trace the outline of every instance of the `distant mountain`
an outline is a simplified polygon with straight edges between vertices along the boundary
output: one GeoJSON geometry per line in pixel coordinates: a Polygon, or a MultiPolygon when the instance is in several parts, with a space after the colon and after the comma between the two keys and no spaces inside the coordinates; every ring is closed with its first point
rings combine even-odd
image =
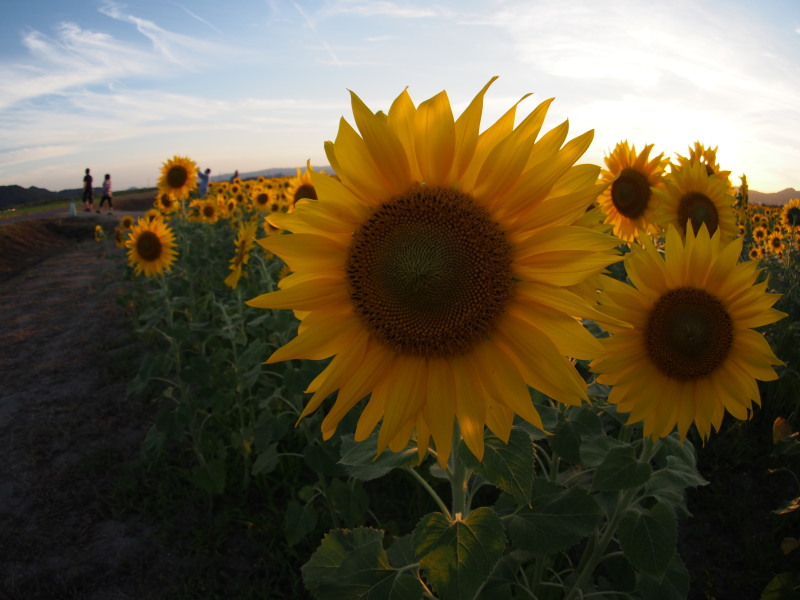
{"type": "Polygon", "coordinates": [[[749,190],[748,195],[748,202],[753,204],[774,205],[780,206],[795,198],[800,198],[800,192],[799,192],[793,188],[787,188],[781,191],[773,193],[764,193],[752,190],[749,190]]]}
{"type": "MultiPolygon", "coordinates": [[[[297,176],[297,167],[286,167],[284,168],[272,168],[249,172],[239,173],[239,178],[243,180],[248,179],[254,179],[260,177],[265,177],[269,178],[274,177],[292,176],[297,176]]],[[[234,174],[231,173],[220,175],[212,175],[210,179],[215,182],[222,181],[230,181],[234,174]]],[[[331,175],[333,171],[330,166],[312,166],[312,170],[326,172],[331,175]]],[[[305,168],[301,168],[301,172],[305,172],[305,168]]]]}
{"type": "Polygon", "coordinates": [[[71,198],[79,198],[81,194],[81,189],[69,190],[63,190],[59,192],[53,192],[46,189],[32,186],[27,189],[17,185],[11,185],[9,186],[0,186],[0,210],[32,203],[38,203],[49,202],[71,198]]]}

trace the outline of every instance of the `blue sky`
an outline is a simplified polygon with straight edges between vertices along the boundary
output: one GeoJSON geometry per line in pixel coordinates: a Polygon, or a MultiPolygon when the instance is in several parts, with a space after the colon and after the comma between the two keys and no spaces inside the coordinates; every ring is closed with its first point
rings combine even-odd
{"type": "Polygon", "coordinates": [[[721,168],[731,170],[734,184],[744,172],[752,189],[767,192],[800,186],[800,6],[796,0],[617,1],[581,0],[328,0],[316,1],[242,0],[235,2],[141,0],[125,3],[114,0],[30,0],[14,2],[0,26],[0,184],[34,185],[54,190],[79,187],[85,166],[97,176],[111,172],[117,190],[155,184],[161,163],[176,154],[189,156],[213,174],[326,163],[323,141],[334,139],[342,115],[352,123],[348,89],[354,91],[374,110],[386,110],[406,85],[416,104],[446,89],[457,116],[493,74],[501,76],[487,94],[483,126],[488,126],[524,94],[533,93],[517,110],[522,117],[544,99],[555,97],[546,124],[547,129],[569,118],[571,137],[594,128],[594,141],[583,162],[600,163],[617,142],[626,139],[640,148],[651,143],[667,156],[684,155],[695,141],[717,148],[721,168]]]}

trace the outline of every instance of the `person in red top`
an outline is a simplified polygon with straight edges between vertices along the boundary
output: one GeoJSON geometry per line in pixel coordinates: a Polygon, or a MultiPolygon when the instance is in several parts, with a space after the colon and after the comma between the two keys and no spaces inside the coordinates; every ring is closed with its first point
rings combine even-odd
{"type": "Polygon", "coordinates": [[[85,207],[84,211],[90,212],[93,208],[93,187],[92,185],[93,179],[90,173],[90,168],[85,168],[85,175],[83,179],[83,185],[82,200],[85,207]]]}

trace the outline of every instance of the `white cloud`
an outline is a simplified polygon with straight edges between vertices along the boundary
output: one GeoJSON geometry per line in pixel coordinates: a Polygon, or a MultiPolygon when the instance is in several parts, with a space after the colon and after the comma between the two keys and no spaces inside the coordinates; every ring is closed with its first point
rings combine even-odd
{"type": "Polygon", "coordinates": [[[326,7],[321,14],[325,17],[342,14],[347,14],[363,16],[385,16],[396,18],[414,19],[435,17],[441,14],[439,10],[426,6],[414,6],[407,4],[400,5],[384,0],[341,0],[326,7]]]}

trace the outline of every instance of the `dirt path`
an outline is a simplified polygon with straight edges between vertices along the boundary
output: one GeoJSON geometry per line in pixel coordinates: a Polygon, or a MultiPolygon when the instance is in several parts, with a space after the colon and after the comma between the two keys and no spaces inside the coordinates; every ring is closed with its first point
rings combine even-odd
{"type": "Polygon", "coordinates": [[[51,255],[0,284],[0,599],[77,598],[94,600],[161,597],[152,587],[170,567],[171,560],[142,521],[128,515],[118,516],[111,501],[120,464],[136,454],[149,423],[148,409],[125,400],[126,384],[138,364],[140,352],[119,299],[122,288],[124,262],[111,241],[69,240],[48,250],[51,255]]]}

